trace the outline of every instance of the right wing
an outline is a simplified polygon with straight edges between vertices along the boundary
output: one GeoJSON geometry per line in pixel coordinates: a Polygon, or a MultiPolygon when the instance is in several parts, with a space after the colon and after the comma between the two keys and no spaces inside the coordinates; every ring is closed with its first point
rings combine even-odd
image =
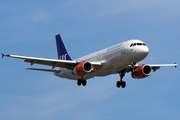
{"type": "MultiPolygon", "coordinates": [[[[72,69],[78,64],[80,63],[78,61],[64,60],[50,59],[42,58],[30,57],[24,56],[12,55],[8,54],[6,55],[2,54],[2,59],[4,56],[9,57],[21,59],[24,59],[24,62],[28,62],[32,65],[34,64],[38,64],[52,66],[52,69],[56,67],[60,67],[68,69],[72,69]]],[[[93,66],[93,68],[97,68],[101,67],[102,63],[101,65],[101,62],[90,62],[93,66]]]]}

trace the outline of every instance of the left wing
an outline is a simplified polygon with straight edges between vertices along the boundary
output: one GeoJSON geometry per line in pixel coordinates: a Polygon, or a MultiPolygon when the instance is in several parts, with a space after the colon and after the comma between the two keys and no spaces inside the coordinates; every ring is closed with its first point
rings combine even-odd
{"type": "Polygon", "coordinates": [[[152,68],[154,72],[158,69],[160,69],[160,67],[174,66],[177,67],[179,65],[175,63],[173,64],[146,64],[148,65],[152,68]]]}
{"type": "MultiPolygon", "coordinates": [[[[157,69],[160,69],[160,67],[164,67],[173,66],[177,67],[179,65],[175,63],[173,64],[145,64],[149,66],[153,69],[154,73],[157,69]]],[[[141,66],[142,65],[137,65],[137,67],[141,66]]],[[[135,64],[135,66],[136,66],[136,65],[135,64]]]]}
{"type": "MultiPolygon", "coordinates": [[[[24,56],[12,55],[8,54],[6,55],[2,54],[2,59],[4,56],[9,57],[21,59],[24,59],[24,62],[28,62],[32,65],[34,64],[38,64],[52,66],[52,69],[56,67],[60,67],[68,69],[73,69],[73,67],[74,67],[78,64],[80,63],[78,61],[64,60],[50,59],[42,58],[30,57],[24,56]]],[[[93,68],[97,68],[101,66],[102,65],[101,62],[90,62],[93,66],[93,68]]]]}
{"type": "MultiPolygon", "coordinates": [[[[173,64],[138,64],[134,65],[134,70],[139,67],[145,65],[151,67],[154,73],[158,68],[159,70],[161,66],[162,67],[174,66],[175,68],[179,65],[175,63],[173,64]]],[[[129,66],[124,67],[124,69],[123,69],[119,72],[117,73],[121,73],[126,74],[124,73],[128,72],[126,73],[131,72],[134,71],[131,69],[133,69],[132,65],[127,65],[129,66]]]]}
{"type": "Polygon", "coordinates": [[[143,78],[147,77],[151,75],[153,69],[153,73],[154,72],[161,67],[169,66],[173,66],[177,67],[179,65],[175,63],[173,64],[143,64],[129,65],[125,67],[120,71],[117,72],[120,74],[121,80],[125,75],[125,73],[127,73],[131,72],[133,74],[131,74],[133,78],[139,78],[137,79],[142,78],[143,78]]]}

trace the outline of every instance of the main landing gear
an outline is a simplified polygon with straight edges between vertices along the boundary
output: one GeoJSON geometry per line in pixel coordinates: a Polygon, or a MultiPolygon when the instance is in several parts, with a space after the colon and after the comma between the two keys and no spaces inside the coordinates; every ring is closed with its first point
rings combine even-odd
{"type": "Polygon", "coordinates": [[[78,79],[77,81],[77,85],[80,86],[81,86],[81,84],[84,86],[86,86],[87,82],[85,78],[84,80],[82,75],[81,79],[78,79]]]}
{"type": "Polygon", "coordinates": [[[124,70],[122,70],[120,74],[119,72],[120,77],[120,81],[117,81],[116,85],[119,89],[120,87],[125,88],[126,87],[126,83],[127,82],[123,81],[122,80],[125,75],[126,71],[124,70]]]}
{"type": "Polygon", "coordinates": [[[84,86],[86,86],[87,82],[85,79],[81,80],[80,78],[78,81],[77,79],[77,85],[80,86],[81,86],[81,84],[84,86]]]}
{"type": "MultiPolygon", "coordinates": [[[[125,75],[125,73],[129,70],[125,69],[124,69],[119,73],[120,77],[120,81],[116,81],[118,82],[116,84],[117,88],[123,87],[121,88],[125,88],[126,87],[126,83],[127,82],[123,81],[122,80],[125,75]]],[[[136,63],[133,62],[131,65],[131,70],[132,74],[135,74],[134,67],[136,63]]]]}

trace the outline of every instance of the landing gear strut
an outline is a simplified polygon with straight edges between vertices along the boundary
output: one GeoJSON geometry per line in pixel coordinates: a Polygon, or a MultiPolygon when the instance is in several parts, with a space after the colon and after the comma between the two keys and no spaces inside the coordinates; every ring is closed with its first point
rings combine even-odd
{"type": "Polygon", "coordinates": [[[85,78],[84,80],[82,75],[81,79],[78,79],[77,81],[77,85],[80,86],[81,86],[81,84],[84,86],[86,86],[87,82],[85,78]]]}
{"type": "Polygon", "coordinates": [[[131,72],[132,76],[136,75],[135,68],[136,63],[132,63],[131,66],[131,72]]]}

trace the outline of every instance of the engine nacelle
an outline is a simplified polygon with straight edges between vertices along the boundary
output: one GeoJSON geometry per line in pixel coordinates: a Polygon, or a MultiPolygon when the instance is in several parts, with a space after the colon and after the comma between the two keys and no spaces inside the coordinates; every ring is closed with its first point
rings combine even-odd
{"type": "Polygon", "coordinates": [[[143,66],[139,66],[139,67],[135,69],[135,74],[132,74],[133,79],[134,78],[139,78],[137,79],[141,78],[144,78],[149,76],[149,74],[150,76],[152,72],[152,68],[150,66],[146,65],[141,65],[143,66]]]}
{"type": "Polygon", "coordinates": [[[88,62],[84,62],[80,63],[74,68],[72,72],[74,75],[81,76],[86,74],[92,71],[92,64],[88,62]]]}

